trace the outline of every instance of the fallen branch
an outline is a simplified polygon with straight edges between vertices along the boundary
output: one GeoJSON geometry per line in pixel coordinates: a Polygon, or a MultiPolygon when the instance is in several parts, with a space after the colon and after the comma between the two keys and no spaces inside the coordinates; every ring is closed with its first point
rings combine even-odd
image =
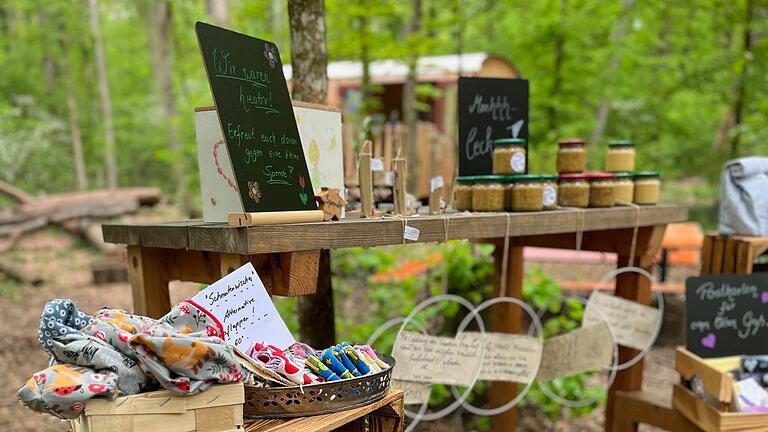
{"type": "Polygon", "coordinates": [[[23,283],[31,285],[38,286],[44,283],[43,279],[37,275],[31,274],[25,271],[18,266],[4,260],[0,260],[0,273],[3,273],[12,278],[23,283]]]}
{"type": "Polygon", "coordinates": [[[22,204],[32,201],[34,198],[25,192],[7,183],[0,181],[0,193],[9,197],[22,204]]]}

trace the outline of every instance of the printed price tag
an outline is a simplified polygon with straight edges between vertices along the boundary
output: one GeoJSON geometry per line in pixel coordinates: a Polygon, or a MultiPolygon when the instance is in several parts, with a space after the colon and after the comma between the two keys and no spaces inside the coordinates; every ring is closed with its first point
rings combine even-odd
{"type": "Polygon", "coordinates": [[[371,162],[371,170],[374,171],[383,171],[384,169],[383,163],[382,159],[378,158],[372,158],[370,162],[371,162]]]}
{"type": "Polygon", "coordinates": [[[444,182],[442,176],[438,176],[431,179],[431,192],[433,192],[438,189],[444,186],[444,182]]]}
{"type": "Polygon", "coordinates": [[[391,171],[388,171],[384,173],[384,181],[386,185],[390,185],[390,186],[394,185],[395,179],[395,173],[391,171]]]}
{"type": "Polygon", "coordinates": [[[416,228],[410,226],[406,226],[404,230],[404,238],[405,240],[416,241],[418,240],[420,234],[420,230],[416,228]]]}

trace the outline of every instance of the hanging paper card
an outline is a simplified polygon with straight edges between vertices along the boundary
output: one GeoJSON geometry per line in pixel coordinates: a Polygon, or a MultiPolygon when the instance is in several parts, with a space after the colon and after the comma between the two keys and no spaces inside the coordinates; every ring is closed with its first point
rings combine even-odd
{"type": "Polygon", "coordinates": [[[583,319],[583,326],[595,324],[606,320],[618,344],[639,350],[646,348],[653,342],[661,316],[658,309],[650,307],[612,295],[596,291],[590,296],[583,319]]]}
{"type": "MultiPolygon", "coordinates": [[[[518,334],[496,333],[485,333],[485,348],[483,354],[483,360],[479,380],[513,382],[524,384],[531,382],[536,376],[542,352],[542,342],[537,338],[518,334]]],[[[477,332],[464,332],[458,338],[482,339],[482,334],[477,332]]]]}
{"type": "Polygon", "coordinates": [[[439,384],[470,386],[480,366],[482,345],[480,339],[464,340],[457,338],[439,337],[404,331],[396,341],[392,354],[398,363],[393,372],[393,379],[439,384]]]}
{"type": "Polygon", "coordinates": [[[557,336],[545,341],[543,349],[542,363],[537,378],[543,381],[547,381],[558,378],[570,376],[589,371],[602,369],[609,366],[612,360],[613,344],[609,328],[607,323],[603,322],[598,324],[586,327],[582,327],[569,333],[557,336]]]}

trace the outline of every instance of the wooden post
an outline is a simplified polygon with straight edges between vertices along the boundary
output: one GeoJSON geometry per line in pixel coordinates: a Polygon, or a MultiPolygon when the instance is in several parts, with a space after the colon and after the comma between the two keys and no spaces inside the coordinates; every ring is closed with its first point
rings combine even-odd
{"type": "Polygon", "coordinates": [[[394,212],[396,214],[407,216],[408,214],[406,207],[406,172],[407,166],[406,161],[402,156],[402,149],[399,149],[395,159],[393,159],[393,170],[395,177],[395,182],[393,190],[394,212]]]}
{"type": "Polygon", "coordinates": [[[161,251],[156,248],[147,248],[139,246],[128,246],[128,273],[132,289],[134,308],[133,313],[159,319],[166,314],[171,308],[168,285],[170,280],[168,266],[161,251]]]}
{"type": "Polygon", "coordinates": [[[358,169],[359,173],[359,184],[361,200],[361,217],[366,218],[371,217],[373,208],[373,183],[371,167],[371,141],[367,140],[363,144],[360,152],[358,169]]]}
{"type": "MultiPolygon", "coordinates": [[[[607,432],[637,432],[637,424],[619,419],[614,417],[615,393],[621,390],[627,391],[640,390],[642,383],[644,361],[641,360],[629,368],[618,372],[615,381],[609,390],[607,402],[604,427],[607,432]]],[[[665,226],[651,226],[638,229],[637,243],[635,253],[635,265],[651,273],[654,257],[661,247],[665,226]]],[[[650,304],[651,296],[651,281],[637,273],[623,273],[616,278],[616,295],[645,305],[650,304]]],[[[625,347],[619,346],[619,364],[623,364],[638,355],[639,351],[625,347]]],[[[618,253],[617,267],[621,268],[630,265],[629,258],[630,250],[626,249],[618,253]]],[[[631,230],[622,235],[623,238],[615,240],[617,244],[631,244],[631,230]]]]}
{"type": "MultiPolygon", "coordinates": [[[[522,326],[522,310],[518,306],[507,303],[500,303],[491,308],[491,316],[490,331],[504,333],[520,333],[522,326]]],[[[522,287],[524,271],[523,264],[523,247],[510,245],[507,258],[506,289],[505,296],[517,298],[522,298],[522,287]]],[[[492,382],[489,392],[489,407],[497,407],[503,405],[515,397],[518,391],[518,384],[505,382],[492,382]]],[[[491,418],[491,431],[515,431],[517,426],[517,411],[515,407],[505,412],[491,418]]],[[[497,239],[494,254],[495,271],[494,276],[494,297],[501,296],[502,280],[502,273],[504,258],[504,239],[497,239]]]]}
{"type": "Polygon", "coordinates": [[[429,214],[433,215],[437,215],[441,213],[441,195],[443,188],[439,187],[431,191],[429,198],[429,214]]]}

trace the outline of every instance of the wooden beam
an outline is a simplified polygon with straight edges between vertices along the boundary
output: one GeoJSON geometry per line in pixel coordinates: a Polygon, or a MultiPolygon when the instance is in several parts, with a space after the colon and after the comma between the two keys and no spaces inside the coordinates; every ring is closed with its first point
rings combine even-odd
{"type": "Polygon", "coordinates": [[[135,246],[128,246],[128,267],[129,279],[132,288],[134,308],[133,313],[159,319],[168,312],[171,307],[168,286],[170,279],[168,273],[169,266],[167,264],[166,257],[158,249],[135,246]]]}
{"type": "Polygon", "coordinates": [[[618,430],[622,427],[626,428],[639,424],[646,424],[666,430],[677,432],[700,432],[700,429],[672,407],[671,395],[663,395],[653,392],[640,390],[638,391],[617,391],[614,396],[614,430],[618,430]]]}

